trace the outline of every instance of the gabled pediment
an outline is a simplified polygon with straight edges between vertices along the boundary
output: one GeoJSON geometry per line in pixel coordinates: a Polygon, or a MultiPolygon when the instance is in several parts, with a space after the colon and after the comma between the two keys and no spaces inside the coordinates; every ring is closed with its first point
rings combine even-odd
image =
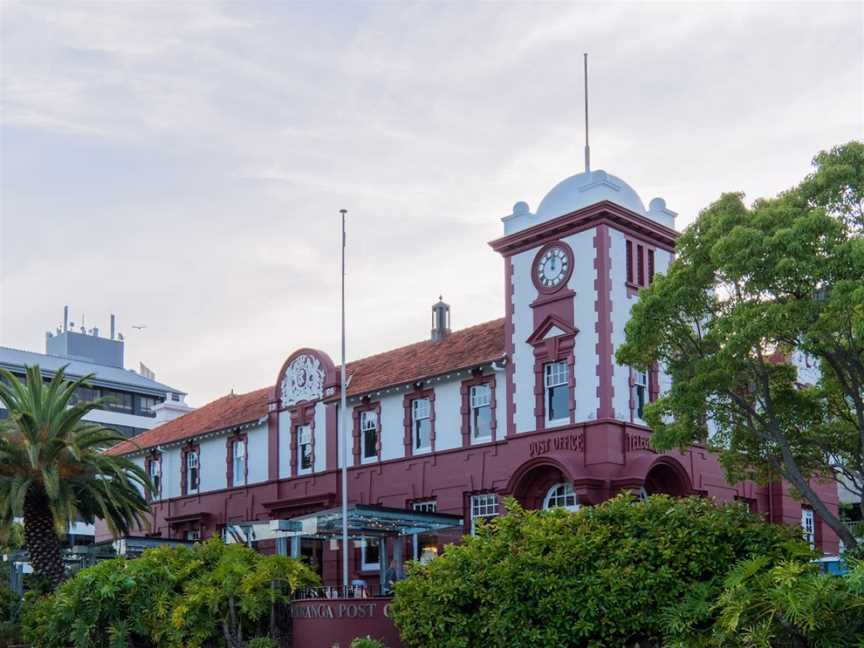
{"type": "Polygon", "coordinates": [[[535,345],[543,341],[554,338],[575,336],[580,331],[576,328],[571,326],[555,315],[548,315],[528,338],[526,341],[529,345],[535,345]]]}

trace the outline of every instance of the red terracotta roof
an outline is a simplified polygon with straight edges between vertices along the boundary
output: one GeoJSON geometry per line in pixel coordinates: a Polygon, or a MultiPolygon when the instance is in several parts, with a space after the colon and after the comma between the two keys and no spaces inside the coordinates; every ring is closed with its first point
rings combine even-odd
{"type": "Polygon", "coordinates": [[[118,444],[108,450],[107,454],[115,455],[129,453],[139,449],[153,447],[259,419],[267,414],[267,404],[271,388],[265,388],[244,394],[232,394],[221,397],[216,400],[175,419],[141,433],[129,440],[118,444]]]}
{"type": "MultiPolygon", "coordinates": [[[[347,394],[355,396],[396,385],[415,382],[421,379],[475,366],[501,358],[505,354],[504,319],[498,319],[454,332],[441,341],[435,342],[427,340],[348,363],[346,372],[350,380],[347,394]]],[[[125,454],[136,450],[173,442],[260,419],[267,414],[268,397],[273,388],[268,387],[244,394],[224,396],[178,418],[140,434],[111,448],[107,454],[125,454]]]]}

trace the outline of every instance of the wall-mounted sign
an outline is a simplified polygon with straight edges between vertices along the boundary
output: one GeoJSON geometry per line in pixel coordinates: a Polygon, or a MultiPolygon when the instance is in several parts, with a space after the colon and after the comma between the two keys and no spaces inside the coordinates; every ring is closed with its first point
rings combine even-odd
{"type": "Polygon", "coordinates": [[[552,437],[531,441],[529,445],[529,455],[532,457],[549,453],[555,451],[565,451],[582,452],[584,449],[584,439],[581,432],[572,432],[552,437]]]}

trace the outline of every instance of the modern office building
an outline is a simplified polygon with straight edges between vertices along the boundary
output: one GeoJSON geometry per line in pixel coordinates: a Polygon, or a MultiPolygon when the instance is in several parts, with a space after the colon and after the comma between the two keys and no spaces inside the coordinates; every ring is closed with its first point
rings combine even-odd
{"type": "MultiPolygon", "coordinates": [[[[45,354],[0,346],[0,366],[23,379],[27,366],[38,365],[45,380],[50,380],[61,367],[65,367],[65,374],[74,379],[93,374],[87,386],[79,389],[79,398],[89,400],[105,398],[105,404],[88,415],[87,420],[99,422],[129,437],[154,427],[192,410],[185,402],[186,392],[156,381],[153,376],[124,368],[124,340],[115,332],[115,317],[111,316],[110,337],[100,337],[98,328],[75,331],[68,324],[68,306],[64,311],[64,322],[56,331],[47,333],[45,354]]],[[[8,415],[0,403],[0,419],[8,415]]]]}
{"type": "MultiPolygon", "coordinates": [[[[522,201],[503,220],[503,235],[489,245],[501,256],[505,311],[499,319],[451,332],[449,305],[440,301],[433,306],[432,329],[424,341],[348,363],[348,493],[351,521],[350,579],[377,584],[391,556],[433,554],[441,547],[440,527],[455,524],[457,533],[471,533],[479,519],[497,516],[507,495],[532,508],[577,507],[596,504],[620,492],[707,496],[722,502],[739,501],[771,522],[800,525],[810,543],[827,553],[837,552],[837,536],[794,497],[789,484],[728,483],[716,458],[701,446],[658,454],[650,445],[642,408],[670,386],[661,366],[644,373],[616,363],[613,356],[640,290],[668,267],[676,245],[675,214],[657,197],[646,208],[636,191],[620,178],[599,170],[568,177],[545,195],[535,213],[522,201]]],[[[340,373],[326,351],[301,347],[287,358],[272,384],[250,393],[228,395],[111,449],[136,460],[158,484],[149,532],[165,538],[194,539],[215,534],[257,544],[263,550],[279,548],[280,528],[291,538],[291,551],[310,558],[330,585],[342,581],[336,508],[341,500],[339,434],[340,373]]],[[[836,509],[836,486],[816,485],[826,502],[836,509]]]]}

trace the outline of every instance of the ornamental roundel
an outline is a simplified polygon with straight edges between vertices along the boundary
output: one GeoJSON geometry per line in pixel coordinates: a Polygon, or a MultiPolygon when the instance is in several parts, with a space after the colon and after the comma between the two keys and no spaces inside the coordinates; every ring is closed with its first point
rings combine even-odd
{"type": "Polygon", "coordinates": [[[289,406],[301,401],[310,401],[322,398],[325,374],[319,359],[312,355],[302,354],[295,358],[287,368],[285,372],[281,388],[281,398],[283,406],[289,406]]]}

